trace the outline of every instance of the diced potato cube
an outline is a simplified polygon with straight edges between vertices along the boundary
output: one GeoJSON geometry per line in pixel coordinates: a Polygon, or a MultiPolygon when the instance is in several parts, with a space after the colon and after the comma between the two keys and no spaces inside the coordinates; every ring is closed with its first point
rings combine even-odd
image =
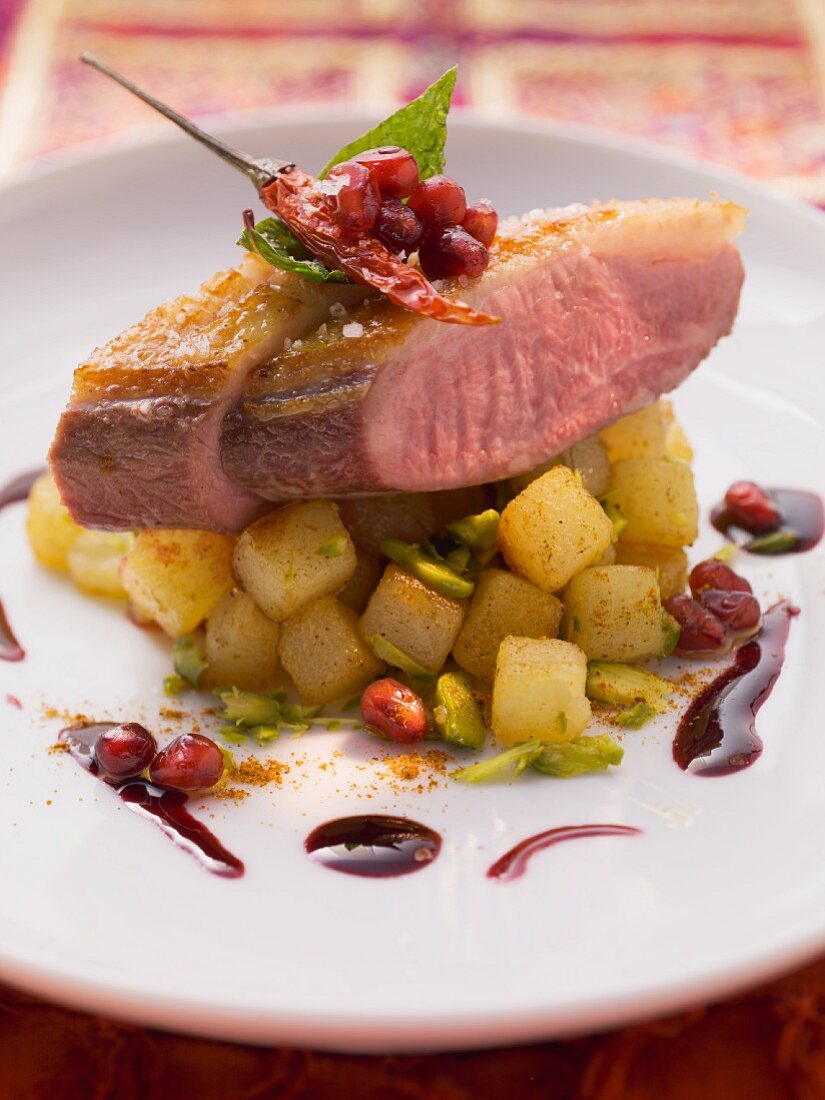
{"type": "Polygon", "coordinates": [[[688,560],[685,551],[679,548],[640,544],[626,543],[620,540],[616,547],[616,562],[620,564],[644,566],[653,569],[657,576],[662,600],[683,592],[687,586],[688,568],[688,560]]]}
{"type": "Polygon", "coordinates": [[[228,685],[251,691],[261,691],[271,688],[278,682],[280,670],[278,651],[280,626],[261,611],[247,593],[239,589],[233,589],[222,597],[206,620],[205,649],[208,667],[203,686],[228,685]]]}
{"type": "Polygon", "coordinates": [[[359,614],[363,612],[372,593],[378,584],[382,570],[381,560],[374,555],[366,552],[362,552],[358,554],[354,573],[348,582],[337,594],[337,598],[346,606],[350,607],[359,614]]]}
{"type": "Polygon", "coordinates": [[[332,596],[325,596],[306,607],[283,623],[279,648],[281,661],[304,700],[313,704],[323,704],[359,694],[368,683],[381,673],[383,667],[359,635],[356,613],[332,596]]]}
{"type": "Polygon", "coordinates": [[[585,693],[587,662],[584,653],[574,645],[555,639],[531,639],[511,636],[504,639],[499,649],[494,682],[492,708],[492,727],[495,734],[508,745],[535,739],[545,742],[564,742],[579,736],[590,718],[591,708],[585,693]]]}
{"type": "Polygon", "coordinates": [[[613,565],[595,567],[585,570],[570,582],[564,596],[565,611],[561,631],[562,636],[579,647],[590,660],[605,660],[621,662],[640,661],[662,655],[664,642],[661,599],[655,573],[643,566],[613,565]]]}
{"type": "Polygon", "coordinates": [[[122,599],[127,595],[120,578],[121,567],[124,556],[134,544],[136,536],[130,532],[109,532],[90,530],[82,530],[69,549],[66,562],[70,577],[81,590],[90,594],[122,599]]]}
{"type": "Polygon", "coordinates": [[[359,623],[362,636],[367,639],[376,634],[382,635],[407,655],[434,674],[441,669],[455,642],[462,625],[465,612],[465,603],[436,592],[394,564],[389,564],[359,623]]]}
{"type": "Polygon", "coordinates": [[[234,568],[239,581],[263,612],[276,621],[285,619],[316,599],[340,590],[353,575],[356,565],[355,548],[333,501],[314,500],[285,506],[266,515],[246,529],[238,538],[234,556],[234,568]]]}
{"type": "Polygon", "coordinates": [[[66,508],[62,503],[57,487],[50,472],[46,470],[34,483],[30,491],[28,500],[27,529],[30,544],[35,555],[42,564],[54,569],[65,570],[67,566],[67,555],[74,542],[83,529],[72,520],[66,508]]]}
{"type": "Polygon", "coordinates": [[[499,569],[487,569],[478,576],[468,612],[453,649],[453,656],[461,667],[483,680],[492,680],[499,647],[504,638],[510,635],[533,638],[552,638],[557,635],[563,608],[561,602],[554,596],[541,590],[518,575],[499,569]]]}
{"type": "Polygon", "coordinates": [[[510,479],[510,487],[517,494],[555,465],[563,465],[577,472],[581,478],[583,487],[594,496],[600,496],[608,489],[611,478],[611,469],[606,450],[596,435],[574,444],[557,458],[541,465],[526,473],[510,479]]]}
{"type": "Polygon", "coordinates": [[[572,576],[598,559],[613,541],[613,524],[596,499],[583,488],[572,471],[563,466],[556,466],[532,483],[507,505],[503,512],[499,526],[499,544],[509,565],[545,592],[553,592],[563,587],[572,576]]]}
{"type": "Polygon", "coordinates": [[[668,401],[663,401],[667,423],[667,429],[665,445],[665,453],[666,457],[691,463],[693,459],[693,450],[688,439],[674,413],[672,403],[668,401]]]}
{"type": "Polygon", "coordinates": [[[167,634],[174,638],[193,630],[207,617],[224,594],[233,587],[232,564],[233,540],[221,535],[193,530],[147,530],[139,533],[135,542],[124,558],[121,567],[121,582],[138,615],[158,623],[167,634]]]}
{"type": "Polygon", "coordinates": [[[660,459],[665,457],[667,436],[672,418],[672,412],[664,401],[658,400],[640,410],[619,419],[599,433],[599,438],[606,449],[609,460],[612,464],[626,459],[637,458],[651,458],[660,459]]]}
{"type": "Polygon", "coordinates": [[[341,518],[356,545],[361,549],[373,554],[380,554],[380,542],[389,538],[397,538],[407,542],[419,542],[433,534],[439,526],[433,504],[435,494],[415,493],[402,493],[355,498],[339,501],[341,518]]]}
{"type": "Polygon", "coordinates": [[[615,464],[613,482],[608,495],[611,502],[618,506],[628,525],[620,534],[620,542],[627,544],[645,543],[669,547],[680,547],[691,544],[697,538],[699,512],[692,471],[686,463],[662,459],[637,458],[624,460],[615,464]]]}

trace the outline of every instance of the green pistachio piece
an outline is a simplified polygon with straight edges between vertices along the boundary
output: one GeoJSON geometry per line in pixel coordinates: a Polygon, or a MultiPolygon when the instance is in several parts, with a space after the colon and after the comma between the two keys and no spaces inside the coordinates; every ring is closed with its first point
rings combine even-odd
{"type": "Polygon", "coordinates": [[[462,577],[442,561],[438,561],[425,553],[419,546],[394,539],[386,539],[380,545],[383,553],[422,582],[441,594],[450,598],[460,599],[469,597],[475,588],[473,582],[462,577]]]}
{"type": "Polygon", "coordinates": [[[672,683],[657,675],[633,665],[611,662],[593,661],[588,664],[586,687],[586,695],[592,700],[614,705],[631,707],[638,703],[643,703],[658,711],[663,710],[673,690],[672,683]]]}
{"type": "Polygon", "coordinates": [[[394,667],[399,669],[414,680],[431,681],[435,679],[435,674],[406,653],[382,634],[374,634],[365,638],[368,644],[379,659],[394,667]]]}
{"type": "Polygon", "coordinates": [[[443,740],[466,748],[479,749],[484,746],[487,731],[473,693],[472,683],[467,673],[451,672],[440,676],[437,682],[433,703],[433,711],[436,728],[443,740]]]}
{"type": "Polygon", "coordinates": [[[575,737],[571,742],[545,744],[539,753],[530,760],[531,767],[545,775],[561,778],[566,778],[585,773],[605,770],[609,766],[616,766],[621,763],[623,756],[623,749],[607,735],[575,737]]]}

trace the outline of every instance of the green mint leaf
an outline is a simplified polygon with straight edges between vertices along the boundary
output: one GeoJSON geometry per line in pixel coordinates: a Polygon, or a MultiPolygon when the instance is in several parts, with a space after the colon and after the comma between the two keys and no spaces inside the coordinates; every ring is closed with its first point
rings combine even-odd
{"type": "Polygon", "coordinates": [[[253,226],[246,228],[236,243],[258,255],[273,267],[302,275],[312,282],[348,282],[347,276],[343,272],[329,269],[319,260],[312,257],[284,224],[275,218],[267,218],[253,226]]]}
{"type": "Polygon", "coordinates": [[[332,167],[366,150],[384,145],[395,145],[405,148],[417,158],[421,180],[443,171],[447,117],[457,76],[457,66],[446,72],[417,98],[398,110],[382,122],[339,150],[319,173],[319,178],[324,179],[332,167]]]}
{"type": "Polygon", "coordinates": [[[198,687],[201,676],[207,667],[207,663],[200,642],[195,634],[191,633],[179,637],[175,640],[172,653],[173,665],[176,674],[193,687],[198,687]]]}

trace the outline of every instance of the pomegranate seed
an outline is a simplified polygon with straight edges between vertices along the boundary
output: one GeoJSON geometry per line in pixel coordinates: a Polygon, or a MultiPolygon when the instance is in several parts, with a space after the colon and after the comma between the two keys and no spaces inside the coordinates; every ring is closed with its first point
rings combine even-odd
{"type": "Polygon", "coordinates": [[[752,482],[740,481],[733,484],[726,492],[724,502],[730,518],[741,527],[753,534],[763,534],[775,530],[781,523],[782,517],[779,510],[764,489],[752,482]]]}
{"type": "Polygon", "coordinates": [[[456,181],[445,175],[435,175],[421,182],[409,196],[408,205],[416,212],[427,227],[442,227],[447,225],[460,223],[466,214],[466,197],[463,189],[456,181]]]}
{"type": "Polygon", "coordinates": [[[185,791],[199,790],[214,786],[222,776],[224,768],[224,759],[220,749],[210,738],[197,734],[184,734],[173,741],[156,755],[150,766],[149,772],[150,780],[160,786],[185,791]]]}
{"type": "Polygon", "coordinates": [[[379,188],[372,175],[366,166],[353,162],[345,162],[332,168],[322,186],[328,183],[336,185],[337,189],[324,194],[326,203],[339,225],[348,232],[361,233],[371,229],[377,219],[381,198],[379,188]]]}
{"type": "Polygon", "coordinates": [[[414,743],[422,740],[428,730],[428,716],[423,702],[419,696],[409,688],[392,678],[386,678],[374,682],[365,689],[361,699],[361,714],[366,727],[392,740],[402,743],[414,743]]]}
{"type": "Polygon", "coordinates": [[[498,215],[490,203],[485,199],[468,208],[465,215],[461,222],[462,227],[486,247],[490,246],[495,236],[498,223],[498,215]]]}
{"type": "Polygon", "coordinates": [[[424,273],[430,278],[444,278],[465,275],[473,278],[481,275],[489,263],[489,256],[486,247],[459,226],[449,226],[441,230],[426,235],[419,249],[419,259],[424,273]]]}
{"type": "Polygon", "coordinates": [[[664,606],[680,625],[681,631],[679,641],[675,649],[675,653],[710,652],[726,648],[727,642],[727,634],[723,625],[711,612],[700,605],[697,601],[686,595],[676,595],[665,601],[664,606]]]}
{"type": "Polygon", "coordinates": [[[750,593],[752,589],[750,583],[734,571],[727,564],[715,559],[708,559],[697,564],[692,570],[689,576],[689,585],[694,597],[703,589],[710,589],[750,593]]]}
{"type": "Polygon", "coordinates": [[[416,159],[409,151],[397,146],[383,146],[362,152],[353,158],[355,162],[365,165],[371,173],[383,195],[399,199],[409,196],[419,184],[419,171],[416,159]]]}
{"type": "Polygon", "coordinates": [[[377,220],[373,229],[373,235],[393,253],[410,253],[418,247],[423,235],[423,224],[415,212],[395,198],[385,198],[382,202],[377,220]]]}
{"type": "Polygon", "coordinates": [[[761,610],[757,599],[749,592],[712,589],[703,589],[698,596],[699,602],[734,633],[751,633],[758,629],[761,621],[761,610]]]}
{"type": "Polygon", "coordinates": [[[105,729],[97,738],[94,745],[94,759],[100,771],[105,777],[115,780],[123,780],[140,775],[150,764],[156,752],[156,743],[152,734],[141,725],[136,723],[125,723],[105,729]]]}

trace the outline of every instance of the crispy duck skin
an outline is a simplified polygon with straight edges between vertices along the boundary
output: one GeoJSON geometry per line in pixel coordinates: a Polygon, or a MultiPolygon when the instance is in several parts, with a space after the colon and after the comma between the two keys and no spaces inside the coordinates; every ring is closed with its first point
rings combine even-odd
{"type": "Polygon", "coordinates": [[[49,458],[62,495],[77,522],[97,528],[188,527],[228,532],[240,529],[271,506],[256,494],[226,477],[218,460],[222,417],[239,398],[246,376],[289,342],[318,327],[336,302],[356,305],[366,294],[362,287],[336,283],[318,285],[273,268],[254,255],[246,255],[237,268],[220,272],[203,284],[197,294],[180,297],[149,312],[142,320],[97,350],[75,372],[70,404],[60,420],[49,458]]]}

